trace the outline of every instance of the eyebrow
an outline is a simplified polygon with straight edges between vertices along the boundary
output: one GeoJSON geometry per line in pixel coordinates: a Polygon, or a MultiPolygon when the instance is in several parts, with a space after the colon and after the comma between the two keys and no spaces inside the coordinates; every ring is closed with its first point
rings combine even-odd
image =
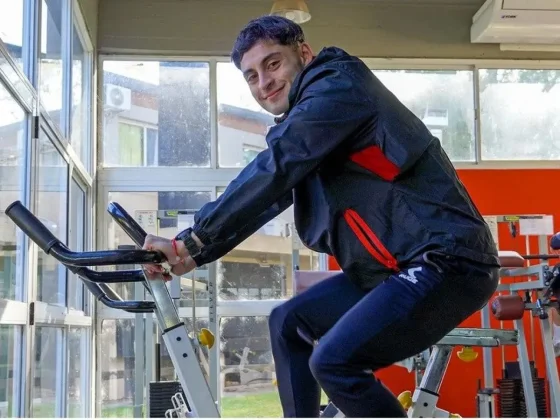
{"type": "MultiPolygon", "coordinates": [[[[262,60],[261,59],[261,63],[263,63],[271,59],[272,58],[281,54],[280,52],[273,52],[269,54],[262,60]]],[[[254,70],[253,69],[249,69],[244,72],[243,71],[243,76],[245,77],[254,70]]]]}

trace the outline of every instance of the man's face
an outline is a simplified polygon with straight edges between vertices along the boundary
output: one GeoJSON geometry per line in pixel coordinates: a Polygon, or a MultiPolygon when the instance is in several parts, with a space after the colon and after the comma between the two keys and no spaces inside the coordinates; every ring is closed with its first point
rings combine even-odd
{"type": "Polygon", "coordinates": [[[274,115],[280,115],[286,112],[289,107],[288,96],[293,82],[297,75],[313,59],[313,54],[308,44],[304,43],[297,47],[285,46],[269,41],[261,41],[256,44],[248,51],[244,55],[241,61],[241,70],[254,98],[264,109],[274,115]]]}

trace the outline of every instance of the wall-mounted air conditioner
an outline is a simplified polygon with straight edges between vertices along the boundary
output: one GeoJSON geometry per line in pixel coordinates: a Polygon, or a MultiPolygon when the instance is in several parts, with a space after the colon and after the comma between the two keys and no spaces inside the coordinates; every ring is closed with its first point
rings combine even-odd
{"type": "Polygon", "coordinates": [[[516,44],[529,45],[544,45],[554,49],[560,47],[560,0],[487,0],[472,19],[471,34],[471,42],[478,43],[516,44]]]}
{"type": "Polygon", "coordinates": [[[122,111],[127,111],[131,109],[131,90],[123,87],[111,84],[105,85],[104,104],[105,108],[122,111]]]}

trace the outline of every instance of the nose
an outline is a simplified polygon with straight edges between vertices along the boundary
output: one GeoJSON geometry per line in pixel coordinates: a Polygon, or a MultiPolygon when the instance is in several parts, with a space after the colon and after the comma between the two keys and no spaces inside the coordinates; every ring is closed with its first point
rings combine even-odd
{"type": "Polygon", "coordinates": [[[269,90],[271,85],[273,81],[272,77],[266,73],[259,75],[259,89],[264,95],[269,90]]]}

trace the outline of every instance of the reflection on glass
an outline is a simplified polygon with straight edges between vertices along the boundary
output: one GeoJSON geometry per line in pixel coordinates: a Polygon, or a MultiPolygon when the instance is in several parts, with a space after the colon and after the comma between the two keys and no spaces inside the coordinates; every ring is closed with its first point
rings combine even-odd
{"type": "MultiPolygon", "coordinates": [[[[109,192],[108,202],[117,202],[133,217],[137,220],[146,232],[164,237],[171,238],[186,227],[182,218],[179,224],[177,214],[173,211],[180,210],[196,210],[211,200],[211,193],[199,191],[165,191],[155,192],[109,192]]],[[[106,217],[110,218],[108,236],[108,249],[124,249],[135,246],[128,235],[113,221],[108,213],[106,217]]],[[[192,277],[193,273],[189,273],[186,277],[181,279],[182,289],[182,299],[178,305],[187,306],[186,301],[192,300],[192,277]]],[[[134,283],[117,283],[112,285],[113,289],[124,299],[134,299],[134,283]]],[[[207,299],[206,287],[201,283],[195,283],[196,299],[207,299]]],[[[194,271],[195,279],[202,280],[207,279],[207,271],[202,269],[194,271]]],[[[135,268],[132,266],[119,265],[116,269],[121,270],[135,268]]],[[[190,220],[188,216],[185,216],[186,223],[190,220]]]]}
{"type": "MultiPolygon", "coordinates": [[[[294,224],[292,206],[270,221],[260,228],[252,235],[219,260],[217,266],[217,277],[218,297],[222,300],[249,300],[280,299],[292,296],[292,267],[297,266],[303,270],[317,269],[317,262],[316,253],[301,246],[294,224]]],[[[218,197],[223,192],[219,190],[218,197]]]]}
{"type": "Polygon", "coordinates": [[[387,88],[425,124],[434,136],[438,138],[452,161],[474,161],[475,157],[473,75],[473,71],[451,70],[374,70],[373,72],[387,88]]]}
{"type": "Polygon", "coordinates": [[[242,418],[267,417],[271,418],[282,417],[282,413],[277,389],[273,383],[275,374],[268,329],[268,322],[266,317],[229,317],[221,319],[220,328],[221,375],[220,379],[222,390],[222,416],[242,418]]]}
{"type": "Polygon", "coordinates": [[[62,35],[62,25],[65,8],[69,6],[67,0],[42,0],[41,19],[41,42],[40,49],[41,53],[40,64],[40,73],[39,91],[42,103],[54,123],[60,127],[64,135],[67,134],[63,126],[64,122],[63,103],[64,92],[63,75],[63,52],[64,44],[62,35]]]}
{"type": "Polygon", "coordinates": [[[135,341],[134,334],[135,320],[104,320],[98,338],[99,360],[99,368],[101,372],[101,418],[134,418],[135,372],[135,341]]]}
{"type": "Polygon", "coordinates": [[[73,43],[72,66],[72,98],[71,121],[71,143],[74,149],[85,164],[86,169],[89,169],[89,162],[85,161],[89,158],[88,149],[90,146],[88,135],[88,114],[91,110],[88,106],[87,100],[89,84],[86,71],[89,63],[89,57],[83,45],[76,25],[74,23],[73,28],[73,43]]]}
{"type": "MultiPolygon", "coordinates": [[[[14,201],[22,199],[23,187],[22,178],[24,166],[24,148],[26,132],[26,113],[12,97],[4,85],[0,83],[0,136],[0,206],[3,210],[14,201]]],[[[0,299],[15,299],[17,294],[17,279],[23,277],[17,275],[17,265],[22,263],[21,258],[22,244],[17,242],[16,225],[1,210],[0,215],[0,230],[2,234],[0,238],[0,299]]]]}
{"type": "Polygon", "coordinates": [[[67,347],[68,365],[68,370],[67,413],[66,417],[73,418],[81,418],[85,417],[85,407],[84,402],[87,397],[88,388],[83,388],[83,379],[87,374],[82,368],[85,358],[83,342],[85,342],[85,334],[89,330],[77,328],[70,328],[68,332],[68,343],[67,347]]]}
{"type": "Polygon", "coordinates": [[[233,63],[217,63],[217,70],[218,131],[218,158],[220,167],[244,167],[255,158],[258,153],[267,147],[265,139],[268,127],[274,125],[274,116],[261,108],[252,96],[248,86],[242,75],[241,71],[237,69],[233,63]]]}
{"type": "MultiPolygon", "coordinates": [[[[67,193],[68,165],[42,130],[37,146],[36,190],[36,214],[55,236],[66,243],[67,235],[67,193]]],[[[39,250],[38,255],[38,300],[53,304],[66,305],[66,286],[67,270],[52,257],[39,250]]]]}
{"type": "Polygon", "coordinates": [[[17,355],[16,351],[16,339],[19,327],[2,325],[0,328],[0,418],[12,418],[15,411],[14,408],[15,401],[14,400],[14,378],[16,370],[14,356],[17,355]]]}
{"type": "MultiPolygon", "coordinates": [[[[86,193],[72,178],[71,184],[70,197],[70,208],[69,245],[70,249],[77,252],[84,251],[85,231],[86,227],[84,218],[85,218],[86,193]]],[[[68,305],[71,309],[83,310],[83,295],[84,288],[82,280],[75,274],[68,272],[68,283],[67,287],[68,305]]]]}
{"type": "Polygon", "coordinates": [[[481,119],[482,159],[493,160],[560,160],[560,70],[493,69],[489,70],[481,69],[479,73],[481,119]]]}
{"type": "Polygon", "coordinates": [[[24,0],[0,0],[0,39],[4,44],[11,56],[20,68],[23,71],[23,49],[24,45],[23,41],[24,25],[24,0]]]}
{"type": "Polygon", "coordinates": [[[103,68],[103,154],[102,165],[112,167],[176,166],[197,167],[208,167],[210,163],[210,120],[209,89],[209,63],[187,62],[163,62],[103,61],[103,68]]]}
{"type": "Polygon", "coordinates": [[[32,407],[32,417],[37,418],[50,418],[57,417],[57,413],[61,411],[59,406],[61,398],[59,385],[62,380],[62,330],[58,328],[48,327],[40,327],[36,328],[35,343],[36,346],[34,372],[33,376],[34,381],[32,407]]]}

